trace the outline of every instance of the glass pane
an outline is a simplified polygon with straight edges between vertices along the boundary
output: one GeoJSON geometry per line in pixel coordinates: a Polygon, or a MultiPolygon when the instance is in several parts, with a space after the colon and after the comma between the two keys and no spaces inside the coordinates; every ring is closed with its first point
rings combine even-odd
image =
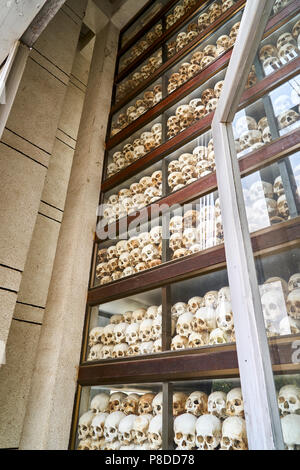
{"type": "Polygon", "coordinates": [[[294,375],[279,375],[275,376],[275,382],[278,395],[278,405],[281,417],[281,422],[283,434],[284,442],[287,450],[300,450],[300,374],[294,375]]]}
{"type": "Polygon", "coordinates": [[[247,214],[250,232],[254,232],[263,228],[290,220],[298,216],[300,208],[297,184],[299,185],[300,161],[300,152],[296,152],[290,156],[275,163],[242,179],[242,183],[247,214]]]}
{"type": "Polygon", "coordinates": [[[186,349],[197,349],[209,346],[218,346],[230,343],[235,342],[235,334],[230,292],[226,270],[222,270],[207,274],[171,285],[171,292],[172,336],[173,336],[171,348],[175,351],[186,349]]]}
{"type": "Polygon", "coordinates": [[[155,290],[107,303],[91,309],[89,328],[89,338],[87,356],[87,362],[93,361],[117,359],[121,360],[127,357],[146,355],[161,352],[162,309],[161,304],[161,289],[155,290]]]}
{"type": "Polygon", "coordinates": [[[177,3],[176,6],[169,11],[166,16],[166,28],[167,30],[175,24],[192,8],[196,6],[197,2],[197,0],[185,0],[177,3]]]}
{"type": "Polygon", "coordinates": [[[248,445],[247,432],[244,411],[244,405],[241,387],[238,379],[220,379],[211,381],[177,382],[173,383],[174,394],[173,399],[174,429],[174,448],[177,450],[200,450],[204,451],[223,450],[248,450],[248,445]]]}
{"type": "Polygon", "coordinates": [[[111,450],[115,451],[130,450],[160,450],[162,443],[162,419],[161,414],[154,416],[154,405],[162,407],[162,402],[158,403],[161,389],[161,384],[144,384],[140,385],[124,385],[84,387],[82,391],[77,429],[76,450],[111,450]]]}

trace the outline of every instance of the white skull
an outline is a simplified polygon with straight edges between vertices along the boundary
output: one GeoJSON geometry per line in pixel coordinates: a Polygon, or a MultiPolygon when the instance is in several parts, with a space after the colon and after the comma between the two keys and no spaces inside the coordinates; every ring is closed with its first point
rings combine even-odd
{"type": "Polygon", "coordinates": [[[136,323],[140,323],[145,319],[146,311],[145,309],[141,308],[136,310],[135,310],[132,315],[132,322],[136,323]]]}
{"type": "Polygon", "coordinates": [[[109,408],[109,401],[110,397],[108,393],[103,392],[98,394],[92,399],[90,407],[91,411],[96,414],[100,413],[107,412],[109,408]]]}
{"type": "Polygon", "coordinates": [[[162,341],[160,337],[159,339],[155,340],[153,344],[153,351],[154,353],[158,353],[162,352],[162,341]]]}
{"type": "Polygon", "coordinates": [[[189,335],[188,348],[198,348],[206,345],[209,344],[209,336],[208,332],[203,332],[199,333],[193,332],[189,335]]]}
{"type": "Polygon", "coordinates": [[[226,412],[227,416],[233,416],[244,417],[244,404],[242,394],[242,392],[240,388],[234,388],[227,394],[226,407],[226,412]]]}
{"type": "Polygon", "coordinates": [[[113,357],[113,350],[114,346],[112,345],[104,345],[101,351],[101,359],[108,359],[113,357]]]}
{"type": "Polygon", "coordinates": [[[300,288],[297,288],[290,292],[287,299],[287,306],[288,312],[293,319],[298,320],[300,319],[300,288]]]}
{"type": "Polygon", "coordinates": [[[122,419],[126,417],[126,416],[123,412],[119,411],[114,411],[116,412],[113,412],[106,418],[104,426],[104,436],[106,441],[110,443],[117,441],[119,433],[119,425],[122,419]]]}
{"type": "Polygon", "coordinates": [[[263,311],[266,327],[271,327],[279,323],[285,315],[286,313],[285,299],[282,291],[279,291],[274,289],[267,292],[263,295],[261,299],[263,311]]]}
{"type": "Polygon", "coordinates": [[[146,342],[142,342],[139,347],[139,352],[142,356],[143,355],[151,354],[153,351],[154,342],[153,341],[150,341],[146,342]]]}
{"type": "Polygon", "coordinates": [[[102,353],[103,345],[101,344],[95,344],[95,345],[91,347],[87,360],[88,361],[93,361],[98,360],[102,358],[102,353]]]}
{"type": "Polygon", "coordinates": [[[159,252],[157,248],[152,244],[147,244],[142,250],[142,256],[144,261],[146,262],[151,261],[155,259],[159,259],[159,252]]]}
{"type": "Polygon", "coordinates": [[[125,393],[121,392],[115,392],[110,396],[109,403],[109,409],[110,413],[118,411],[121,411],[123,407],[123,403],[127,396],[125,393]]]}
{"type": "Polygon", "coordinates": [[[179,350],[186,349],[188,346],[188,339],[179,335],[177,335],[172,339],[171,346],[171,350],[179,350]]]}
{"type": "Polygon", "coordinates": [[[107,345],[113,344],[114,340],[114,333],[115,325],[109,324],[104,327],[101,339],[102,344],[107,345]]]}
{"type": "Polygon", "coordinates": [[[151,450],[158,450],[161,448],[162,442],[162,415],[157,415],[150,421],[148,431],[148,438],[150,445],[151,450]]]}
{"type": "Polygon", "coordinates": [[[207,413],[208,399],[207,395],[203,392],[199,391],[195,391],[190,394],[186,402],[185,409],[187,413],[190,413],[195,416],[198,417],[207,413]]]}
{"type": "Polygon", "coordinates": [[[192,313],[188,312],[183,314],[178,317],[176,328],[176,331],[178,335],[188,338],[189,336],[192,332],[192,321],[194,317],[192,313]]]}
{"type": "Polygon", "coordinates": [[[300,445],[300,415],[288,415],[282,418],[281,422],[284,442],[288,450],[299,449],[300,445]]]}
{"type": "Polygon", "coordinates": [[[196,421],[197,421],[196,417],[189,413],[185,413],[175,418],[174,423],[174,440],[177,445],[177,450],[191,450],[195,447],[196,429],[196,421]]]}
{"type": "Polygon", "coordinates": [[[210,345],[217,345],[229,343],[229,337],[226,332],[219,328],[217,328],[210,333],[209,342],[210,345]]]}
{"type": "Polygon", "coordinates": [[[288,284],[288,288],[290,292],[296,289],[300,289],[300,273],[295,273],[297,274],[292,275],[289,280],[288,284]]]}
{"type": "Polygon", "coordinates": [[[80,440],[84,440],[90,438],[92,433],[91,425],[95,415],[92,411],[88,411],[81,416],[79,420],[78,427],[78,436],[80,440]]]}
{"type": "Polygon", "coordinates": [[[113,347],[113,349],[112,354],[113,358],[122,358],[126,356],[127,354],[128,349],[128,345],[125,343],[121,343],[123,344],[118,344],[113,347]]]}
{"type": "Polygon", "coordinates": [[[217,317],[216,319],[218,328],[219,328],[225,332],[232,332],[234,329],[234,325],[232,309],[231,302],[226,301],[222,301],[219,305],[216,312],[217,317]]]}
{"type": "Polygon", "coordinates": [[[279,325],[279,331],[280,335],[284,336],[285,335],[290,335],[299,334],[300,332],[300,320],[296,320],[288,316],[285,316],[281,321],[279,325]]]}
{"type": "Polygon", "coordinates": [[[201,297],[197,297],[197,296],[192,298],[188,301],[188,305],[189,311],[193,314],[195,314],[199,308],[203,307],[204,305],[203,298],[201,297]]]}
{"type": "Polygon", "coordinates": [[[98,414],[93,418],[91,426],[92,430],[92,439],[96,441],[96,440],[100,440],[104,435],[104,425],[107,418],[109,416],[108,413],[103,412],[98,414]]]}
{"type": "Polygon", "coordinates": [[[161,338],[162,330],[162,318],[159,314],[153,321],[152,323],[151,330],[151,336],[153,340],[157,340],[161,338]]]}
{"type": "Polygon", "coordinates": [[[159,392],[155,397],[153,400],[152,404],[153,410],[153,414],[155,415],[162,414],[163,398],[163,393],[161,392],[159,392]]]}
{"type": "Polygon", "coordinates": [[[128,311],[123,314],[123,320],[125,323],[130,324],[132,323],[132,316],[133,312],[132,311],[128,311]]]}
{"type": "Polygon", "coordinates": [[[146,442],[148,438],[148,430],[150,422],[153,418],[151,414],[144,414],[136,417],[134,421],[133,428],[134,436],[134,440],[136,444],[142,444],[146,442]]]}
{"type": "Polygon", "coordinates": [[[126,339],[125,334],[126,336],[126,330],[128,326],[127,323],[123,322],[116,325],[115,324],[114,331],[114,340],[116,344],[124,343],[126,339]]]}
{"type": "Polygon", "coordinates": [[[209,291],[209,292],[205,294],[204,299],[205,307],[211,307],[215,309],[217,307],[218,301],[218,292],[216,291],[209,291]]]}
{"type": "Polygon", "coordinates": [[[140,324],[138,323],[133,323],[129,325],[128,325],[125,333],[126,339],[126,341],[128,345],[132,345],[138,342],[139,338],[139,334],[140,324]]]}
{"type": "Polygon", "coordinates": [[[89,346],[91,347],[97,344],[97,343],[101,343],[101,336],[103,332],[104,327],[96,327],[92,329],[89,334],[89,346]]]}
{"type": "Polygon", "coordinates": [[[136,416],[134,415],[128,415],[121,420],[119,424],[118,431],[119,440],[122,444],[123,445],[127,445],[131,444],[134,440],[134,434],[133,427],[136,416]]]}
{"type": "Polygon", "coordinates": [[[225,420],[222,427],[222,431],[221,450],[248,450],[247,434],[246,427],[246,423],[244,419],[236,416],[230,417],[225,420]]]}
{"type": "Polygon", "coordinates": [[[224,392],[220,391],[216,391],[209,395],[208,400],[208,412],[213,415],[221,419],[225,419],[226,417],[226,395],[224,392]]]}
{"type": "Polygon", "coordinates": [[[215,416],[211,415],[204,415],[199,417],[196,423],[196,444],[199,450],[215,450],[219,446],[222,436],[222,423],[220,419],[215,416]]]}
{"type": "Polygon", "coordinates": [[[197,332],[198,333],[205,332],[205,331],[209,332],[215,329],[216,329],[217,324],[216,323],[216,312],[214,308],[210,307],[201,307],[196,313],[192,321],[192,325],[193,331],[197,332]]]}
{"type": "Polygon", "coordinates": [[[188,313],[189,310],[187,304],[183,302],[179,302],[174,305],[173,305],[171,309],[171,313],[174,318],[178,318],[179,316],[185,314],[183,313],[188,313]]]}
{"type": "Polygon", "coordinates": [[[143,342],[148,342],[152,340],[153,339],[152,334],[152,328],[153,320],[148,319],[144,319],[140,325],[139,336],[140,341],[143,342]]]}
{"type": "Polygon", "coordinates": [[[278,397],[278,405],[282,416],[285,416],[289,414],[295,414],[300,415],[300,389],[298,386],[290,384],[292,385],[287,385],[282,387],[279,392],[278,397]]]}

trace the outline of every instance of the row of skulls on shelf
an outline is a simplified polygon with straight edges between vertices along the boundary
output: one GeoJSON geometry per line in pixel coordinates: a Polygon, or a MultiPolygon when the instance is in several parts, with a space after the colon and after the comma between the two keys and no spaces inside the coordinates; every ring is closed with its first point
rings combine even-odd
{"type": "Polygon", "coordinates": [[[169,246],[172,251],[172,259],[178,259],[187,256],[223,243],[223,227],[220,206],[220,200],[217,198],[214,204],[200,201],[200,206],[199,210],[193,209],[186,212],[183,216],[177,215],[171,218],[169,225],[170,237],[169,242],[169,246]]]}
{"type": "Polygon", "coordinates": [[[273,277],[267,280],[263,285],[259,286],[261,298],[262,308],[268,337],[293,334],[300,334],[300,273],[294,273],[287,281],[280,277],[273,277]]]}
{"type": "MultiPolygon", "coordinates": [[[[212,3],[205,12],[200,14],[198,18],[197,22],[191,22],[188,26],[186,32],[183,31],[178,34],[176,38],[167,44],[168,52],[168,56],[171,57],[174,53],[179,51],[192,41],[201,33],[213,23],[226,11],[233,6],[234,2],[233,0],[224,0],[221,5],[216,2],[212,3]]],[[[221,36],[218,41],[217,46],[219,47],[223,47],[225,37],[221,36]]]]}
{"type": "Polygon", "coordinates": [[[192,183],[198,179],[207,175],[215,171],[216,167],[215,164],[215,160],[213,140],[211,138],[207,146],[204,145],[195,147],[192,153],[184,153],[177,159],[170,162],[168,166],[168,185],[172,192],[176,191],[192,183]]]}
{"type": "Polygon", "coordinates": [[[143,53],[161,36],[163,32],[161,23],[157,23],[144,37],[144,38],[136,43],[130,50],[130,54],[120,62],[120,71],[124,69],[128,66],[138,57],[143,53]]]}
{"type": "MultiPolygon", "coordinates": [[[[142,395],[134,393],[115,392],[110,395],[102,392],[95,396],[91,401],[90,410],[81,416],[78,424],[79,450],[159,450],[162,446],[162,426],[163,394],[146,393],[142,395]]],[[[173,397],[174,442],[178,450],[192,450],[196,447],[200,450],[216,450],[219,446],[223,450],[247,450],[247,437],[242,392],[240,388],[234,388],[227,393],[220,391],[212,392],[209,396],[203,391],[195,391],[189,394],[182,392],[174,392],[173,397]],[[214,439],[208,439],[211,434],[214,439]]]]}
{"type": "Polygon", "coordinates": [[[162,85],[158,84],[151,90],[144,91],[143,98],[138,98],[135,103],[129,106],[126,110],[126,112],[122,112],[118,117],[116,121],[112,124],[111,137],[112,137],[128,126],[130,124],[162,100],[162,85]]]}
{"type": "Polygon", "coordinates": [[[127,356],[133,356],[161,352],[162,348],[161,338],[162,328],[162,306],[151,306],[147,308],[140,308],[134,311],[128,311],[123,314],[116,314],[111,316],[109,324],[104,327],[96,327],[91,330],[89,336],[89,352],[88,361],[116,358],[123,358],[127,356]]]}
{"type": "MultiPolygon", "coordinates": [[[[178,71],[173,73],[169,78],[168,85],[168,93],[171,93],[186,82],[188,80],[193,77],[212,62],[220,55],[234,45],[238,32],[240,26],[240,22],[238,22],[232,28],[229,36],[223,35],[218,39],[216,45],[209,44],[202,49],[204,50],[196,50],[191,57],[190,62],[186,61],[179,67],[178,71]]],[[[184,32],[179,34],[185,34],[184,32]]]]}
{"type": "MultiPolygon", "coordinates": [[[[258,149],[268,143],[272,142],[272,137],[269,123],[267,117],[263,116],[257,123],[256,118],[246,115],[237,119],[234,123],[234,128],[236,139],[235,141],[237,153],[253,151],[258,149]]],[[[285,129],[298,122],[300,118],[300,114],[296,111],[292,109],[286,109],[286,104],[293,105],[287,95],[282,95],[274,101],[274,108],[278,123],[279,129],[285,129]],[[284,112],[280,110],[285,109],[284,112]]]]}
{"type": "MultiPolygon", "coordinates": [[[[217,345],[235,341],[234,327],[229,288],[225,287],[217,291],[211,291],[206,293],[203,298],[198,296],[193,297],[187,302],[178,302],[171,307],[171,331],[172,337],[171,350],[178,350],[190,348],[197,348],[207,345],[217,345]]],[[[162,306],[151,306],[147,308],[140,308],[134,311],[130,311],[112,316],[109,324],[104,327],[97,326],[90,331],[89,338],[89,349],[88,361],[115,358],[113,359],[162,352],[162,306]]]]}
{"type": "Polygon", "coordinates": [[[125,144],[122,151],[118,151],[113,154],[112,158],[112,162],[108,164],[107,169],[107,178],[117,173],[128,166],[135,161],[141,158],[146,154],[158,146],[162,143],[162,123],[155,123],[151,129],[142,133],[140,137],[136,138],[130,143],[125,144]]]}
{"type": "MultiPolygon", "coordinates": [[[[162,446],[162,426],[163,394],[146,393],[142,395],[134,393],[115,392],[110,395],[102,392],[95,396],[91,401],[90,410],[80,417],[78,425],[78,435],[79,439],[78,450],[159,450],[162,446]]],[[[205,392],[195,391],[188,395],[182,391],[173,393],[174,442],[177,450],[248,450],[247,433],[245,419],[244,403],[241,389],[237,387],[230,390],[227,394],[222,391],[214,391],[208,396],[205,392]]],[[[281,419],[284,441],[287,449],[294,450],[300,443],[300,388],[294,384],[287,384],[280,388],[277,398],[281,419]]]]}
{"type": "Polygon", "coordinates": [[[155,54],[148,59],[147,63],[140,68],[140,70],[135,72],[126,79],[125,79],[118,85],[116,95],[116,100],[118,101],[124,97],[128,93],[133,90],[140,85],[152,75],[162,64],[162,51],[160,48],[155,54]]]}
{"type": "Polygon", "coordinates": [[[98,251],[98,263],[96,267],[96,278],[100,280],[100,284],[103,285],[121,278],[132,275],[143,270],[155,267],[161,264],[162,244],[162,227],[156,226],[148,232],[143,232],[136,236],[131,237],[129,240],[121,240],[115,245],[111,246],[107,249],[105,248],[98,251]]]}
{"type": "Polygon", "coordinates": [[[224,81],[222,80],[217,82],[213,88],[209,88],[204,90],[201,95],[201,98],[192,99],[188,104],[183,104],[177,107],[175,115],[173,115],[168,118],[167,125],[168,130],[167,133],[168,137],[171,138],[190,126],[196,121],[201,120],[205,116],[215,110],[217,106],[219,98],[221,94],[224,81]]]}
{"type": "Polygon", "coordinates": [[[267,44],[262,47],[259,51],[259,58],[262,64],[264,70],[267,75],[269,70],[277,69],[284,65],[298,56],[300,47],[300,20],[294,24],[291,32],[286,32],[280,35],[276,41],[276,45],[272,44],[267,44]]]}
{"type": "Polygon", "coordinates": [[[110,195],[104,203],[105,207],[103,211],[103,216],[107,223],[110,223],[122,217],[139,210],[146,206],[155,202],[162,197],[162,170],[157,170],[150,176],[144,176],[137,182],[131,184],[129,188],[123,188],[116,194],[110,195]]]}
{"type": "MultiPolygon", "coordinates": [[[[260,180],[253,183],[249,189],[244,188],[243,190],[249,229],[251,233],[268,226],[271,224],[281,223],[289,219],[290,215],[289,208],[283,184],[282,177],[278,175],[272,184],[268,182],[260,180]]],[[[297,171],[300,175],[300,166],[295,168],[295,172],[297,171]]]]}
{"type": "Polygon", "coordinates": [[[186,14],[190,9],[196,5],[196,0],[183,0],[182,2],[177,4],[175,8],[167,14],[166,19],[166,28],[167,30],[180,20],[180,18],[186,14]]]}

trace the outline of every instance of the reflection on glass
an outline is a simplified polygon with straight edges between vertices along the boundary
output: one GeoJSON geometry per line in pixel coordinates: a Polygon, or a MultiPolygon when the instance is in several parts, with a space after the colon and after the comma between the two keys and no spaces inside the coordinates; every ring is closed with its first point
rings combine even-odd
{"type": "Polygon", "coordinates": [[[299,198],[298,189],[296,189],[297,181],[299,181],[300,165],[300,153],[298,152],[291,156],[268,167],[252,174],[242,179],[242,183],[245,203],[249,227],[250,232],[254,232],[263,228],[292,219],[299,214],[299,198]]]}

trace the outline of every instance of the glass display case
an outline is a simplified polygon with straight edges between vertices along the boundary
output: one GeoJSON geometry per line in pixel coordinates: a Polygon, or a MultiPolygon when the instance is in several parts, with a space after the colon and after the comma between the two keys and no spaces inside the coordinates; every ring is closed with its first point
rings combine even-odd
{"type": "MultiPolygon", "coordinates": [[[[245,2],[223,0],[202,2],[182,1],[151,2],[122,33],[115,82],[115,98],[112,102],[100,199],[101,211],[96,232],[87,304],[83,344],[70,445],[73,450],[244,450],[256,448],[253,419],[248,415],[252,405],[249,384],[255,381],[247,368],[249,342],[260,335],[266,342],[264,361],[270,362],[275,408],[271,411],[278,419],[278,432],[286,449],[300,449],[300,347],[300,216],[300,154],[299,1],[275,1],[261,40],[238,107],[234,109],[232,148],[237,149],[233,160],[238,167],[236,176],[240,181],[248,225],[243,223],[242,231],[250,235],[249,246],[256,276],[257,303],[261,308],[261,323],[257,316],[243,337],[239,327],[246,314],[236,301],[232,279],[234,247],[226,243],[224,214],[232,209],[230,198],[224,202],[218,166],[226,154],[217,154],[218,135],[213,139],[213,121],[245,10],[245,2]]],[[[231,213],[232,226],[242,221],[241,210],[231,213]]],[[[231,195],[237,193],[237,184],[225,189],[231,195]]]]}

